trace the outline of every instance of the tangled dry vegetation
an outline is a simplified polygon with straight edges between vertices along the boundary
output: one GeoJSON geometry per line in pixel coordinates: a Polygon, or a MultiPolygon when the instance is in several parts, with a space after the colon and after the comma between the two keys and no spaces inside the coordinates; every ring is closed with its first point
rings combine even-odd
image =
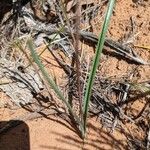
{"type": "MultiPolygon", "coordinates": [[[[77,26],[75,9],[76,1],[72,0],[68,1],[58,0],[31,0],[33,1],[28,0],[12,2],[13,1],[7,2],[2,0],[0,6],[0,31],[1,29],[0,35],[1,39],[0,44],[0,87],[1,93],[4,93],[10,98],[6,101],[0,100],[0,108],[6,107],[9,108],[19,108],[21,107],[29,111],[28,116],[17,116],[21,120],[28,120],[52,114],[56,114],[71,123],[67,109],[58,99],[49,87],[47,83],[42,76],[38,68],[34,62],[27,45],[28,39],[32,38],[36,51],[40,57],[46,69],[47,64],[51,64],[53,69],[55,65],[61,67],[62,81],[57,83],[59,76],[53,73],[53,77],[65,96],[69,99],[69,102],[77,114],[81,115],[79,111],[80,104],[79,97],[83,98],[84,91],[92,62],[92,57],[88,57],[88,52],[83,48],[78,52],[81,52],[79,60],[81,65],[80,70],[81,75],[80,80],[81,96],[78,91],[78,74],[75,63],[76,43],[76,39],[74,39],[77,26]],[[44,58],[45,51],[52,59],[48,60],[44,58]]],[[[122,42],[116,41],[107,37],[104,44],[105,55],[112,54],[128,62],[135,64],[134,68],[129,72],[119,77],[109,77],[102,73],[100,69],[104,66],[100,65],[97,71],[92,91],[89,112],[89,117],[96,116],[101,124],[111,132],[115,130],[120,130],[127,136],[127,144],[129,149],[150,149],[150,101],[149,96],[150,88],[149,81],[139,83],[133,82],[134,76],[138,65],[149,65],[150,63],[142,59],[136,52],[129,41],[122,42]],[[131,124],[141,132],[144,136],[140,139],[135,137],[129,133],[124,128],[124,124],[131,124]],[[143,106],[140,111],[135,112],[134,106],[136,102],[140,102],[143,106]]],[[[92,31],[92,20],[100,13],[102,17],[105,13],[104,11],[109,0],[103,0],[99,2],[95,2],[94,0],[85,0],[81,1],[81,7],[80,28],[78,38],[78,50],[82,44],[89,45],[95,48],[98,38],[92,31]]],[[[13,123],[11,121],[9,126],[0,127],[0,134],[5,133],[11,128],[13,123]]],[[[135,27],[133,18],[131,18],[131,32],[130,36],[134,33],[135,27]]],[[[94,52],[90,52],[90,56],[94,56],[94,52]]],[[[136,5],[143,2],[137,1],[136,5]]],[[[102,22],[104,18],[103,16],[100,22],[102,22]]],[[[105,58],[102,63],[105,64],[105,58]]],[[[130,41],[132,37],[128,37],[130,41]]]]}

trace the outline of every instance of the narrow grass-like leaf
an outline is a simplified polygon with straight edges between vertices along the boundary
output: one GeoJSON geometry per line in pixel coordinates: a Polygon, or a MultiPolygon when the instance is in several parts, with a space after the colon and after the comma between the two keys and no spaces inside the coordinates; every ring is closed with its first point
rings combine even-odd
{"type": "Polygon", "coordinates": [[[54,91],[60,100],[62,100],[67,107],[72,116],[75,121],[77,121],[78,126],[79,125],[82,136],[83,136],[83,126],[80,121],[80,120],[77,116],[73,111],[72,108],[68,102],[63,95],[61,91],[57,85],[56,85],[54,81],[47,72],[44,67],[44,66],[40,60],[40,59],[35,50],[34,51],[33,42],[30,40],[29,39],[27,43],[29,48],[31,52],[31,55],[34,60],[38,66],[44,77],[49,84],[50,86],[54,91]]]}
{"type": "Polygon", "coordinates": [[[89,103],[91,95],[93,85],[95,76],[96,75],[96,71],[98,67],[100,58],[104,44],[105,40],[105,38],[108,27],[111,15],[113,10],[113,5],[114,7],[115,0],[110,0],[107,12],[105,18],[103,25],[102,32],[100,34],[96,50],[96,52],[93,63],[92,68],[90,72],[89,78],[87,82],[87,85],[84,97],[83,116],[84,114],[84,132],[86,132],[86,127],[88,112],[89,107],[89,103]]]}
{"type": "MultiPolygon", "coordinates": [[[[58,87],[55,83],[54,81],[50,76],[45,69],[43,64],[41,62],[39,57],[33,47],[32,41],[30,40],[29,39],[27,43],[31,52],[31,55],[34,60],[38,66],[42,73],[44,77],[48,82],[51,87],[56,93],[60,99],[64,101],[66,104],[67,106],[68,104],[63,95],[58,87]]],[[[68,107],[70,107],[69,105],[68,107]]]]}

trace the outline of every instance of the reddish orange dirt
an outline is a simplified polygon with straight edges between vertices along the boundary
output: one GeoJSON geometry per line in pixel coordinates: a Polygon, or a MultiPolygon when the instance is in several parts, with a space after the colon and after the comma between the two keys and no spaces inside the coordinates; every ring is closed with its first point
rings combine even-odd
{"type": "MultiPolygon", "coordinates": [[[[112,134],[109,129],[102,127],[102,125],[96,118],[92,118],[88,120],[88,132],[84,141],[80,138],[73,127],[66,121],[57,116],[51,115],[46,118],[40,118],[28,120],[23,123],[24,125],[20,125],[13,130],[9,132],[9,135],[3,135],[0,139],[0,150],[82,150],[128,150],[127,135],[129,134],[137,140],[143,140],[146,136],[144,131],[136,125],[131,123],[122,123],[123,131],[120,129],[115,129],[112,134]],[[14,139],[15,137],[18,141],[17,143],[14,139]],[[16,143],[17,144],[12,143],[13,139],[16,143]],[[15,132],[20,131],[22,132],[15,132]]],[[[133,42],[134,47],[137,53],[146,61],[150,61],[150,49],[146,49],[137,47],[137,46],[150,47],[150,0],[139,0],[135,3],[131,0],[116,0],[116,6],[114,10],[107,36],[108,37],[117,40],[123,41],[127,38],[131,28],[131,22],[130,18],[132,17],[135,23],[135,32],[131,39],[133,42]]],[[[139,66],[122,59],[119,57],[108,55],[104,53],[101,60],[101,73],[107,77],[114,76],[117,78],[119,78],[131,71],[136,67],[137,69],[136,73],[133,80],[139,82],[145,81],[150,79],[150,66],[139,66]]],[[[23,109],[16,109],[12,110],[7,108],[0,108],[0,121],[7,121],[28,113],[28,112],[23,109]]],[[[42,56],[43,59],[46,59],[52,63],[46,67],[53,73],[57,80],[57,82],[61,82],[63,76],[63,72],[58,67],[54,67],[55,61],[53,61],[50,55],[45,52],[42,56]]],[[[130,105],[131,109],[126,114],[131,114],[136,116],[141,111],[144,106],[145,102],[142,98],[130,105]]],[[[101,29],[101,22],[102,24],[101,14],[103,14],[106,6],[99,11],[98,15],[92,22],[93,28],[93,32],[98,35],[101,29]]],[[[93,52],[93,47],[90,47],[84,44],[81,49],[85,48],[93,52]]],[[[7,99],[1,92],[0,97],[1,103],[7,99]]],[[[87,57],[91,57],[87,51],[87,57]]],[[[149,124],[144,120],[142,121],[146,124],[149,124]]]]}

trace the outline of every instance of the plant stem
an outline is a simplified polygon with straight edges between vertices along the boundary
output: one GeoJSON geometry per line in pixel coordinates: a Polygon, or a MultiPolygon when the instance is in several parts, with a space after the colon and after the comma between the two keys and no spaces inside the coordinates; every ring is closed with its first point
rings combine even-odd
{"type": "Polygon", "coordinates": [[[72,108],[68,102],[65,98],[60,90],[53,80],[47,72],[44,67],[40,60],[39,56],[38,56],[33,47],[33,43],[32,45],[33,42],[30,40],[28,40],[28,46],[31,52],[31,54],[34,60],[38,66],[42,73],[42,74],[50,86],[54,91],[56,95],[57,95],[60,100],[62,100],[67,107],[71,115],[76,122],[79,125],[80,129],[82,135],[83,133],[83,125],[78,117],[74,112],[72,109],[72,108]]]}
{"type": "Polygon", "coordinates": [[[100,58],[104,44],[105,40],[106,33],[108,28],[108,26],[110,19],[113,9],[113,8],[115,1],[116,0],[110,0],[107,12],[105,18],[103,25],[102,32],[101,32],[99,37],[95,55],[94,60],[91,71],[89,77],[85,93],[84,100],[83,114],[84,120],[84,131],[86,134],[86,128],[88,112],[90,99],[91,98],[91,94],[94,81],[95,75],[96,75],[96,71],[98,67],[100,58]]]}
{"type": "Polygon", "coordinates": [[[80,112],[80,117],[82,124],[83,122],[83,118],[82,103],[82,98],[81,83],[80,79],[81,75],[81,67],[79,59],[80,53],[79,46],[80,32],[79,34],[80,30],[80,20],[81,12],[81,8],[79,0],[76,0],[76,18],[75,31],[76,35],[75,33],[75,41],[74,45],[75,49],[75,60],[76,64],[77,78],[77,86],[79,98],[80,112]]]}

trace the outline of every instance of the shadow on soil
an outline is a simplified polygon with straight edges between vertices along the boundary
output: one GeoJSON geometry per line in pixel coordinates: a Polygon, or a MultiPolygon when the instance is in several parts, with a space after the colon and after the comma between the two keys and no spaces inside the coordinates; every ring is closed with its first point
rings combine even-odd
{"type": "Polygon", "coordinates": [[[16,120],[12,120],[10,121],[1,121],[0,124],[0,150],[30,150],[30,142],[29,133],[29,129],[26,123],[22,121],[16,120]],[[11,125],[11,129],[9,128],[11,125]]]}
{"type": "Polygon", "coordinates": [[[53,135],[57,137],[56,140],[58,144],[57,145],[59,146],[49,146],[41,145],[41,149],[50,150],[67,150],[74,149],[91,150],[111,150],[113,149],[118,150],[127,149],[126,145],[123,144],[123,140],[119,140],[113,137],[113,135],[109,134],[110,133],[104,131],[103,129],[99,129],[90,123],[89,126],[89,131],[91,132],[87,137],[84,142],[80,139],[75,136],[69,135],[67,135],[61,134],[56,131],[52,132],[53,135]],[[61,144],[62,146],[66,145],[66,148],[62,148],[61,144]],[[69,147],[71,148],[68,148],[69,147]]]}

